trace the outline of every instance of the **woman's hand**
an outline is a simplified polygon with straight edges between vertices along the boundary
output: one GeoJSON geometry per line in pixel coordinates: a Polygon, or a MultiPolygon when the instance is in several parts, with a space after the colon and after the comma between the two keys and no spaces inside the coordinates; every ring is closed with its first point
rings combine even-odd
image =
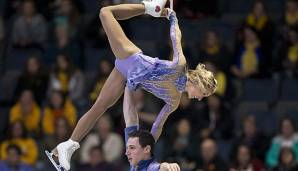
{"type": "Polygon", "coordinates": [[[165,8],[162,10],[161,17],[166,17],[168,20],[172,12],[175,12],[171,9],[169,8],[165,8]]]}

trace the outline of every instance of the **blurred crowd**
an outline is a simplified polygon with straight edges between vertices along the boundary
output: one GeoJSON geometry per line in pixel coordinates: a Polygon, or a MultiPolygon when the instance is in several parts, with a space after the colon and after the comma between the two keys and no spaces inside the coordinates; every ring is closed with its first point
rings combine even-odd
{"type": "MultiPolygon", "coordinates": [[[[183,171],[298,171],[298,137],[296,126],[298,119],[298,100],[297,87],[298,69],[298,0],[292,0],[207,0],[174,0],[175,7],[182,30],[184,51],[190,69],[195,68],[198,63],[204,63],[206,67],[214,72],[219,85],[215,94],[200,101],[189,100],[184,93],[179,107],[168,119],[161,138],[156,145],[155,156],[159,161],[178,162],[183,171]],[[220,23],[225,27],[206,27],[213,23],[220,23]],[[262,94],[273,87],[278,87],[267,96],[262,94]],[[196,32],[196,25],[200,25],[202,32],[196,32]],[[290,114],[279,113],[288,109],[291,110],[290,114]],[[245,90],[246,82],[253,84],[245,90]],[[283,95],[284,90],[290,90],[289,94],[283,95]],[[285,80],[290,80],[290,84],[286,87],[285,80]],[[265,87],[260,90],[256,86],[265,87]]],[[[79,118],[87,111],[96,99],[104,83],[114,66],[114,57],[111,53],[107,38],[98,17],[99,9],[104,6],[122,3],[140,3],[140,0],[0,0],[0,171],[27,171],[38,170],[49,171],[54,169],[44,154],[44,150],[51,150],[59,143],[68,139],[79,118]]],[[[96,127],[82,140],[80,150],[73,155],[72,168],[77,171],[96,170],[120,171],[128,170],[128,163],[125,157],[123,130],[125,126],[122,111],[122,98],[98,121],[96,127]]],[[[141,16],[136,19],[120,22],[127,36],[135,41],[150,56],[156,55],[163,59],[171,59],[172,53],[168,32],[168,28],[156,23],[167,22],[145,16],[141,16]],[[138,32],[134,32],[135,26],[139,29],[161,31],[163,38],[148,34],[150,39],[136,36],[138,32]],[[142,23],[151,23],[148,28],[142,27],[142,23]]],[[[140,120],[141,128],[149,130],[164,102],[138,88],[134,96],[140,120]]]]}

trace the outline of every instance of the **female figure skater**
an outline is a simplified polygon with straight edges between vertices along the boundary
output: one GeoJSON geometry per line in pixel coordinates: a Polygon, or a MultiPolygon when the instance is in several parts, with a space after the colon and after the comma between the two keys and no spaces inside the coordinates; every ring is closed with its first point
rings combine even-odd
{"type": "Polygon", "coordinates": [[[164,124],[169,115],[178,107],[181,95],[184,91],[188,93],[189,98],[201,99],[214,93],[217,86],[217,81],[215,80],[212,72],[206,70],[204,64],[199,64],[195,70],[186,70],[186,63],[181,44],[181,32],[179,28],[177,19],[174,11],[164,8],[167,0],[145,0],[140,4],[122,4],[113,6],[103,7],[100,11],[99,16],[109,41],[112,51],[116,57],[115,66],[102,89],[102,90],[95,103],[91,108],[79,121],[72,135],[68,141],[61,143],[50,153],[46,152],[53,163],[58,170],[62,167],[66,170],[70,170],[70,160],[73,152],[80,147],[78,142],[85,136],[94,125],[99,117],[110,107],[116,102],[123,93],[126,83],[130,90],[134,90],[140,87],[150,92],[159,98],[165,101],[165,105],[158,115],[156,120],[153,125],[151,132],[156,141],[159,138],[164,124]],[[157,58],[152,58],[143,54],[141,50],[128,39],[122,29],[117,20],[125,20],[143,14],[148,14],[155,17],[167,17],[170,21],[170,34],[173,46],[174,56],[172,61],[161,60],[157,58]],[[52,159],[52,155],[58,156],[60,165],[57,165],[52,159]]]}

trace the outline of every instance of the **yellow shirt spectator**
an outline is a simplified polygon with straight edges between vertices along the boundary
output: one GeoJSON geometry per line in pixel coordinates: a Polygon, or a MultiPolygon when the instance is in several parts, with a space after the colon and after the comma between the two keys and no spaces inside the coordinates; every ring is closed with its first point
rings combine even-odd
{"type": "Polygon", "coordinates": [[[264,29],[264,28],[266,25],[268,21],[268,17],[265,15],[259,17],[259,18],[254,15],[255,14],[252,14],[248,15],[248,16],[246,20],[246,22],[248,25],[253,27],[259,31],[263,29],[264,29]]]}
{"type": "Polygon", "coordinates": [[[250,73],[257,70],[258,68],[258,59],[256,51],[257,48],[259,48],[259,42],[255,42],[257,43],[246,43],[245,45],[245,49],[242,55],[242,61],[241,59],[242,67],[242,71],[246,73],[250,73]]]}
{"type": "Polygon", "coordinates": [[[66,100],[64,105],[63,108],[59,109],[54,109],[50,107],[49,106],[45,107],[44,112],[43,125],[42,123],[44,133],[48,135],[52,135],[54,132],[55,126],[55,122],[59,119],[57,118],[63,117],[67,120],[68,124],[72,127],[74,127],[77,120],[77,112],[75,107],[70,100],[66,100]]]}
{"type": "Polygon", "coordinates": [[[10,111],[10,123],[12,123],[18,120],[22,121],[25,126],[26,129],[30,132],[38,132],[39,128],[39,124],[41,115],[41,111],[39,106],[35,103],[34,102],[32,106],[26,106],[30,108],[28,111],[30,112],[24,112],[27,110],[24,110],[21,104],[22,103],[16,103],[18,104],[14,105],[10,111]]]}
{"type": "Polygon", "coordinates": [[[23,163],[34,166],[36,162],[38,157],[38,150],[37,145],[34,139],[30,138],[19,138],[17,139],[7,140],[2,143],[0,148],[1,152],[1,160],[6,160],[7,154],[7,148],[10,144],[14,144],[20,147],[21,151],[22,151],[21,160],[23,163]]]}

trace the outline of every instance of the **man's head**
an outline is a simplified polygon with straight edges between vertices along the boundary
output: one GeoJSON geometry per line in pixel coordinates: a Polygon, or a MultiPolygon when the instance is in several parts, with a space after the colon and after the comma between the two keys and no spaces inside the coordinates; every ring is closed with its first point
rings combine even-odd
{"type": "Polygon", "coordinates": [[[135,166],[142,160],[146,160],[150,158],[153,154],[155,141],[154,138],[150,132],[142,130],[138,130],[130,134],[126,145],[126,154],[128,159],[131,166],[135,166]]]}

